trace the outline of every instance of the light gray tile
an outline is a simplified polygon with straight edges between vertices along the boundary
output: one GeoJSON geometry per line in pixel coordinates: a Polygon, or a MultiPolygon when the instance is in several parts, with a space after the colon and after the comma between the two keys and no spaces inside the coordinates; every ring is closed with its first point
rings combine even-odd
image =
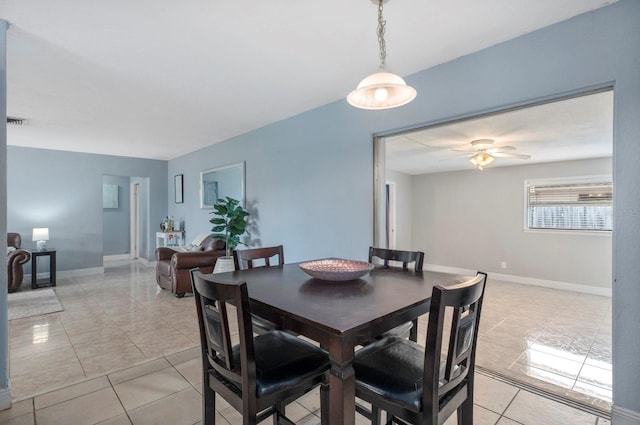
{"type": "Polygon", "coordinates": [[[193,385],[196,385],[202,382],[203,377],[202,374],[202,361],[199,357],[185,362],[174,365],[174,366],[180,373],[182,375],[193,385]]]}
{"type": "Polygon", "coordinates": [[[16,402],[12,404],[11,408],[4,410],[0,411],[0,424],[4,424],[6,422],[10,420],[34,412],[33,403],[33,399],[28,399],[22,401],[16,402]]]}
{"type": "Polygon", "coordinates": [[[41,395],[34,398],[34,405],[36,410],[42,409],[49,406],[73,399],[74,398],[110,387],[110,384],[106,377],[102,377],[90,380],[41,395]]]}
{"type": "Polygon", "coordinates": [[[126,414],[123,414],[112,418],[95,425],[131,425],[131,422],[126,414]]]}
{"type": "Polygon", "coordinates": [[[202,419],[201,395],[190,387],[186,389],[132,410],[128,412],[133,425],[151,425],[160,424],[183,425],[191,425],[202,419]]]}
{"type": "Polygon", "coordinates": [[[99,391],[90,393],[40,410],[36,410],[36,421],[38,425],[92,425],[113,417],[123,414],[124,410],[112,388],[108,388],[99,391]]]}
{"type": "Polygon", "coordinates": [[[568,406],[534,394],[527,391],[521,390],[507,409],[504,414],[506,417],[526,425],[594,425],[596,420],[595,416],[568,406]]]}
{"type": "Polygon", "coordinates": [[[497,413],[502,414],[507,407],[512,401],[519,390],[516,387],[478,373],[475,376],[474,399],[474,403],[479,406],[497,413]]]}
{"type": "Polygon", "coordinates": [[[172,394],[190,387],[190,384],[172,367],[170,367],[156,372],[133,379],[114,386],[116,392],[126,410],[130,411],[136,408],[158,400],[172,394]]]}
{"type": "Polygon", "coordinates": [[[34,413],[30,413],[20,416],[14,417],[5,421],[0,422],[0,424],[5,425],[35,425],[35,420],[34,413]]]}
{"type": "Polygon", "coordinates": [[[164,359],[155,359],[133,367],[109,374],[108,377],[110,381],[114,386],[123,382],[167,368],[171,365],[164,359]]]}

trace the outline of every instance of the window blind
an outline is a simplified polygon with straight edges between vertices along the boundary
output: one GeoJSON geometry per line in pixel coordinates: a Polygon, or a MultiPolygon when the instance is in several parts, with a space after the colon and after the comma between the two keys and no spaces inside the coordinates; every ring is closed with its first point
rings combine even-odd
{"type": "Polygon", "coordinates": [[[527,192],[528,206],[527,211],[529,228],[536,229],[583,230],[608,231],[612,230],[613,206],[612,208],[613,190],[612,181],[600,181],[596,182],[572,182],[548,184],[529,184],[527,192]]]}

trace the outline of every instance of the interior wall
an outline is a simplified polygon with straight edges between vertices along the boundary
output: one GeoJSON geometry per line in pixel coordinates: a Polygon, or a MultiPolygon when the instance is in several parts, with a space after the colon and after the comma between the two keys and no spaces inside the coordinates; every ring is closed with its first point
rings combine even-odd
{"type": "Polygon", "coordinates": [[[526,208],[524,184],[525,180],[612,174],[612,162],[610,158],[597,159],[504,167],[487,167],[483,171],[473,170],[428,174],[413,176],[413,219],[414,248],[426,251],[425,264],[454,267],[583,285],[610,288],[612,279],[612,241],[610,233],[524,232],[526,208]],[[506,269],[500,268],[503,261],[508,265],[506,269]]]}
{"type": "Polygon", "coordinates": [[[146,209],[142,225],[146,230],[146,243],[141,253],[142,257],[149,260],[155,259],[155,241],[148,238],[150,226],[157,227],[167,213],[167,162],[163,161],[69,152],[8,146],[8,198],[7,205],[9,230],[22,234],[26,249],[34,247],[30,239],[32,227],[48,227],[50,232],[48,246],[57,249],[57,271],[99,268],[103,266],[103,223],[102,190],[103,175],[130,175],[145,176],[147,182],[146,209]]]}
{"type": "Polygon", "coordinates": [[[189,233],[210,229],[209,223],[191,214],[198,205],[197,191],[199,171],[245,160],[247,177],[246,196],[257,222],[256,234],[251,237],[264,245],[284,243],[287,262],[332,256],[366,260],[368,246],[373,241],[373,136],[390,134],[409,129],[549,99],[595,87],[614,85],[614,181],[616,185],[613,247],[614,263],[613,309],[615,313],[613,359],[614,406],[640,414],[640,383],[633,372],[640,370],[640,340],[637,336],[640,324],[640,309],[635,308],[639,299],[640,251],[640,188],[636,166],[640,161],[640,72],[640,48],[640,1],[621,0],[613,4],[411,75],[405,80],[419,91],[417,98],[405,107],[384,111],[368,111],[351,108],[344,99],[169,161],[169,175],[185,174],[185,203],[169,205],[170,215],[186,217],[189,233]]]}
{"type": "Polygon", "coordinates": [[[103,256],[128,254],[130,250],[130,212],[131,208],[130,201],[130,177],[105,175],[103,178],[103,184],[115,185],[118,186],[118,208],[103,208],[103,256]]]}

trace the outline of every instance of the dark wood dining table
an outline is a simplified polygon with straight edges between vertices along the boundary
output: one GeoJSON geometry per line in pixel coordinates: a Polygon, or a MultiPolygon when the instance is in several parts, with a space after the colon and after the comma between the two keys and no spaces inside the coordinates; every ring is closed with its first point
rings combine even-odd
{"type": "Polygon", "coordinates": [[[462,282],[470,278],[459,275],[425,271],[416,271],[378,267],[359,279],[345,282],[334,282],[315,279],[304,273],[297,264],[288,264],[281,267],[264,267],[218,274],[219,279],[247,282],[252,312],[275,323],[285,329],[307,337],[317,342],[328,351],[331,362],[329,397],[329,423],[351,425],[355,423],[355,378],[352,364],[356,347],[397,326],[428,312],[433,285],[439,284],[446,286],[462,282]]]}

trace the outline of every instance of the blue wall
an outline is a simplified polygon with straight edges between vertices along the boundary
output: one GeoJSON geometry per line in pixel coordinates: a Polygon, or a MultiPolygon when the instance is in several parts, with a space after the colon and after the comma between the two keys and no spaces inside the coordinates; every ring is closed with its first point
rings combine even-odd
{"type": "Polygon", "coordinates": [[[614,4],[415,74],[406,80],[418,90],[416,101],[399,109],[384,111],[364,111],[351,108],[344,99],[175,159],[169,162],[169,186],[175,174],[184,174],[185,204],[169,204],[169,213],[186,221],[187,240],[209,228],[208,217],[198,210],[198,175],[201,170],[246,160],[246,201],[258,226],[251,236],[260,245],[284,244],[287,262],[330,256],[364,259],[373,237],[373,159],[372,136],[497,110],[615,83],[614,179],[616,186],[615,208],[617,212],[614,235],[614,404],[640,413],[640,382],[635,378],[640,367],[639,309],[640,243],[640,187],[638,183],[640,154],[640,1],[622,0],[614,4]]]}
{"type": "Polygon", "coordinates": [[[9,231],[22,233],[25,248],[32,248],[34,243],[30,241],[32,227],[48,227],[50,232],[49,246],[57,249],[57,269],[61,271],[103,267],[103,220],[102,193],[103,175],[138,176],[148,186],[141,191],[146,198],[141,208],[141,227],[145,229],[142,244],[141,256],[150,260],[154,259],[155,239],[150,237],[167,213],[167,161],[162,161],[37,149],[8,146],[8,180],[7,223],[9,231]]]}

